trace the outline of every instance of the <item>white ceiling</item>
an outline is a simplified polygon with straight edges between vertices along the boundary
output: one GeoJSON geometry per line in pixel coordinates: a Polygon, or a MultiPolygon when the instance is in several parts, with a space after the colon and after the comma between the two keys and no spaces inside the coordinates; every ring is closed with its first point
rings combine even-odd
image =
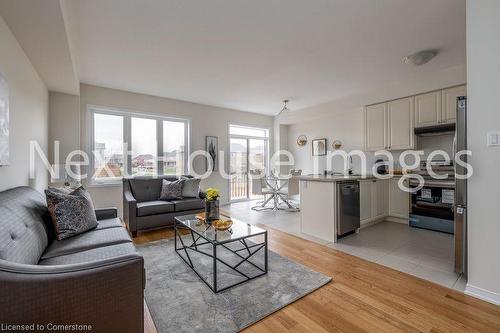
{"type": "Polygon", "coordinates": [[[80,81],[85,83],[259,113],[276,114],[281,107],[281,100],[288,97],[291,109],[299,109],[356,94],[390,82],[403,81],[415,75],[422,75],[465,63],[465,0],[262,0],[142,0],[71,0],[65,2],[71,15],[66,16],[67,30],[73,32],[76,52],[74,57],[80,81]],[[401,60],[406,55],[428,48],[438,48],[442,52],[434,59],[422,67],[413,67],[403,64],[401,60]]]}
{"type": "Polygon", "coordinates": [[[76,70],[70,47],[71,43],[64,17],[64,3],[57,0],[45,0],[41,1],[25,0],[0,0],[0,14],[4,19],[27,55],[40,76],[50,90],[73,94],[79,94],[79,85],[78,74],[76,70]]]}

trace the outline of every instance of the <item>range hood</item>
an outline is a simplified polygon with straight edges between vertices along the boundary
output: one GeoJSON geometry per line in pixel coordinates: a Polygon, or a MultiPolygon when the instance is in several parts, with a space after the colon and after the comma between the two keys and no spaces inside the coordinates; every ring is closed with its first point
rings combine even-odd
{"type": "Polygon", "coordinates": [[[456,127],[455,124],[444,124],[440,125],[436,125],[424,127],[415,128],[414,131],[415,135],[424,134],[440,133],[447,132],[454,132],[456,127]]]}

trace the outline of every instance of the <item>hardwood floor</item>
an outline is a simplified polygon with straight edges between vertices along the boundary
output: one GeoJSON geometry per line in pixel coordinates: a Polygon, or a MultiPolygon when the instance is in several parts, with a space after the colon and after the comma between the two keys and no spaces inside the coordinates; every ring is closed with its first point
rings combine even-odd
{"type": "MultiPolygon", "coordinates": [[[[297,237],[262,225],[269,231],[269,245],[271,250],[333,278],[332,282],[251,326],[243,331],[247,332],[408,332],[500,332],[500,307],[487,303],[464,294],[391,269],[297,237]]],[[[140,234],[133,240],[138,244],[174,236],[171,228],[140,234]]],[[[152,333],[156,331],[147,307],[145,305],[145,332],[152,333]]]]}

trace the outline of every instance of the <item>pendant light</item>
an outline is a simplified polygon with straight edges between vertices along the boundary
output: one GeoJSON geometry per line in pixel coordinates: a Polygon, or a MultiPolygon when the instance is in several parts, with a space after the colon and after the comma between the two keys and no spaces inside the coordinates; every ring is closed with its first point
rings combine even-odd
{"type": "Polygon", "coordinates": [[[287,103],[290,101],[286,99],[284,100],[283,101],[283,106],[282,108],[277,115],[278,116],[284,112],[289,111],[289,108],[287,107],[287,103]]]}

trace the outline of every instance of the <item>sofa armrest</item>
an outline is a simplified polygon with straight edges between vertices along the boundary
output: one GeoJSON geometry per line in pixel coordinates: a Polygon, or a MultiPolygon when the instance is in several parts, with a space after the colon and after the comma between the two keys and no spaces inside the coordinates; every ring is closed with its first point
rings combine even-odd
{"type": "Polygon", "coordinates": [[[123,186],[123,213],[124,219],[128,229],[134,237],[137,233],[137,219],[136,221],[137,213],[137,202],[133,195],[128,186],[123,186]]]}
{"type": "Polygon", "coordinates": [[[92,331],[99,332],[143,332],[144,320],[143,314],[144,280],[144,270],[143,259],[138,253],[115,258],[78,264],[50,266],[17,264],[0,260],[0,322],[18,324],[32,323],[45,325],[49,323],[65,324],[92,325],[92,331]]]}
{"type": "Polygon", "coordinates": [[[118,216],[118,211],[116,207],[111,207],[107,208],[103,208],[95,209],[95,212],[97,220],[110,219],[119,217],[118,216]]]}

